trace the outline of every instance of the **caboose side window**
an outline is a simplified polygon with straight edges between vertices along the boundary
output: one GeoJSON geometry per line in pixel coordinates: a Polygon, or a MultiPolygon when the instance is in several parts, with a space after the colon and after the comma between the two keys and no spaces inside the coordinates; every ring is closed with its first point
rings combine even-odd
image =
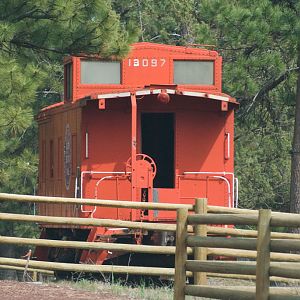
{"type": "Polygon", "coordinates": [[[206,61],[178,60],[174,60],[174,84],[207,85],[214,85],[214,61],[206,61]]]}
{"type": "Polygon", "coordinates": [[[46,181],[46,141],[44,140],[42,140],[41,158],[41,181],[44,182],[46,181]]]}
{"type": "Polygon", "coordinates": [[[121,84],[121,67],[120,62],[110,61],[95,61],[81,60],[81,84],[121,84]]]}
{"type": "Polygon", "coordinates": [[[73,78],[72,69],[72,63],[67,63],[69,64],[65,65],[65,97],[68,101],[69,100],[72,98],[72,82],[73,78]]]}
{"type": "Polygon", "coordinates": [[[49,143],[50,151],[49,149],[50,155],[49,155],[50,157],[50,178],[53,178],[54,176],[54,145],[53,140],[50,140],[50,145],[49,143]]]}
{"type": "Polygon", "coordinates": [[[62,141],[62,137],[60,137],[58,138],[57,147],[57,169],[58,179],[61,179],[62,177],[62,167],[63,169],[62,163],[63,147],[62,141]]]}

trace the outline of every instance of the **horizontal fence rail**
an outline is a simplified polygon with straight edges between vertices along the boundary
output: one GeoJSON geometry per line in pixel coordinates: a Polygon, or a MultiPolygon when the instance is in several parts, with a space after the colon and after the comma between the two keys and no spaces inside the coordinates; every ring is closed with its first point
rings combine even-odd
{"type": "MultiPolygon", "coordinates": [[[[188,215],[188,224],[192,225],[201,224],[213,224],[244,225],[257,225],[258,221],[258,215],[254,214],[253,215],[245,214],[220,214],[216,215],[212,214],[209,215],[205,214],[197,214],[193,215],[188,215]]],[[[272,215],[270,223],[271,226],[288,227],[300,227],[300,218],[298,214],[275,213],[277,214],[272,215]]]]}
{"type": "MultiPolygon", "coordinates": [[[[32,260],[28,262],[28,265],[30,268],[41,269],[39,268],[55,271],[85,272],[98,273],[112,273],[141,275],[158,276],[174,276],[174,269],[172,268],[139,267],[129,266],[103,265],[76,264],[72,263],[62,263],[52,262],[36,261],[32,260]]],[[[23,267],[27,265],[27,260],[7,258],[0,257],[0,264],[5,265],[9,265],[23,267]]],[[[192,276],[192,273],[188,272],[186,276],[192,276]]]]}
{"type": "Polygon", "coordinates": [[[5,213],[0,213],[0,221],[11,221],[34,222],[46,224],[69,225],[91,226],[104,227],[118,227],[134,229],[150,230],[165,231],[176,231],[176,226],[173,224],[167,224],[153,223],[141,222],[125,221],[109,219],[97,219],[85,218],[63,217],[44,216],[34,215],[11,214],[5,213]]]}
{"type": "MultiPolygon", "coordinates": [[[[20,267],[9,265],[8,265],[2,264],[4,265],[0,265],[0,269],[4,270],[8,270],[23,271],[24,273],[25,267],[20,267]]],[[[27,268],[27,271],[30,272],[36,272],[47,275],[52,276],[54,275],[54,272],[49,270],[39,269],[37,269],[27,268]]]]}
{"type": "MultiPolygon", "coordinates": [[[[207,233],[218,235],[233,236],[254,238],[257,237],[258,233],[256,230],[239,229],[233,228],[216,227],[212,226],[206,226],[207,228],[207,233]]],[[[300,234],[289,233],[281,232],[271,232],[271,238],[282,239],[293,239],[297,240],[300,239],[300,234]]],[[[193,232],[193,231],[189,225],[188,228],[188,232],[193,232]]]]}
{"type": "Polygon", "coordinates": [[[257,239],[232,238],[212,237],[189,236],[188,236],[186,242],[189,247],[208,247],[229,248],[242,249],[251,250],[256,250],[257,239]]]}
{"type": "MultiPolygon", "coordinates": [[[[207,250],[207,255],[210,255],[222,257],[222,256],[230,258],[239,258],[256,259],[257,257],[257,251],[251,250],[245,250],[220,248],[206,248],[207,250]]],[[[282,253],[272,252],[271,251],[270,256],[271,261],[293,262],[300,262],[300,255],[298,254],[282,253]]],[[[188,249],[188,254],[189,252],[189,247],[188,249]]]]}
{"type": "MultiPolygon", "coordinates": [[[[105,207],[126,208],[141,209],[160,210],[175,211],[180,208],[186,208],[190,211],[194,211],[194,205],[190,204],[159,203],[147,202],[138,202],[114,200],[96,199],[98,200],[93,199],[83,198],[84,199],[76,198],[57,197],[49,196],[42,196],[24,195],[16,194],[0,193],[0,201],[26,202],[35,203],[67,204],[80,205],[101,206],[105,207]]],[[[258,215],[258,211],[249,209],[233,208],[217,206],[213,206],[207,205],[207,212],[215,214],[245,214],[258,215]]],[[[293,215],[297,218],[297,214],[284,213],[278,212],[272,212],[272,215],[277,216],[277,215],[284,219],[293,215]]]]}
{"type": "MultiPolygon", "coordinates": [[[[127,244],[114,243],[102,242],[90,242],[70,241],[56,240],[42,239],[22,238],[14,237],[0,236],[0,244],[30,245],[47,247],[64,248],[69,248],[87,250],[104,250],[119,251],[139,253],[158,254],[165,254],[170,255],[175,254],[175,246],[158,246],[127,244]]],[[[187,251],[191,255],[193,252],[192,248],[188,248],[187,251]]]]}
{"type": "Polygon", "coordinates": [[[183,204],[164,203],[142,202],[125,201],[115,200],[92,199],[82,198],[84,199],[76,198],[72,198],[41,196],[22,195],[14,194],[0,193],[0,201],[6,201],[29,202],[41,203],[64,204],[83,205],[98,206],[107,207],[124,208],[143,209],[175,211],[180,208],[188,208],[189,210],[193,210],[193,205],[183,204]]]}
{"type": "MultiPolygon", "coordinates": [[[[237,286],[225,286],[221,288],[220,287],[204,286],[189,285],[185,287],[185,293],[186,295],[202,297],[222,299],[239,300],[251,300],[255,299],[255,287],[250,287],[244,286],[242,290],[237,290],[237,286]]],[[[296,289],[280,288],[270,288],[269,299],[272,300],[283,300],[281,299],[290,300],[299,300],[300,291],[296,289]]]]}

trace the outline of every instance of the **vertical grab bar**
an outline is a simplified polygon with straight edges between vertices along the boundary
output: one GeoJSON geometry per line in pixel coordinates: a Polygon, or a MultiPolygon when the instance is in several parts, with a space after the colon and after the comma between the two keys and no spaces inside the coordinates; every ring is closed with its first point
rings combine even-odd
{"type": "Polygon", "coordinates": [[[225,135],[226,142],[225,147],[225,159],[228,160],[230,159],[230,134],[229,132],[226,132],[225,135]]]}

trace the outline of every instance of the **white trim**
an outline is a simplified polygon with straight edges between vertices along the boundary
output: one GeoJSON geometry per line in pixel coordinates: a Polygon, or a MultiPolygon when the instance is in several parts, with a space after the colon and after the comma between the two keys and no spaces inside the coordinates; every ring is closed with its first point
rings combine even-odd
{"type": "MultiPolygon", "coordinates": [[[[229,180],[225,177],[221,176],[212,176],[212,178],[216,178],[218,179],[225,180],[223,181],[227,184],[228,196],[228,207],[231,208],[234,206],[234,203],[231,203],[231,195],[230,184],[229,180]]],[[[235,184],[233,183],[232,183],[233,185],[235,184]]]]}
{"type": "MultiPolygon", "coordinates": [[[[185,91],[179,91],[181,95],[193,97],[197,97],[210,99],[229,102],[231,98],[224,96],[218,95],[201,92],[185,91]]],[[[176,94],[177,89],[165,89],[162,88],[158,89],[153,89],[155,90],[147,89],[139,90],[135,91],[136,96],[141,96],[153,94],[159,94],[163,92],[164,91],[169,94],[176,94]]],[[[121,93],[100,94],[97,95],[97,99],[110,99],[115,98],[130,97],[131,92],[119,92],[121,93]]]]}
{"type": "Polygon", "coordinates": [[[222,96],[211,94],[205,94],[208,96],[206,96],[207,98],[217,100],[224,101],[228,102],[229,101],[229,97],[222,96]]]}
{"type": "Polygon", "coordinates": [[[149,90],[139,90],[137,91],[136,92],[136,96],[150,95],[151,93],[151,91],[149,90]]]}
{"type": "Polygon", "coordinates": [[[176,91],[171,89],[166,89],[166,92],[169,94],[176,94],[176,91]]]}
{"type": "Polygon", "coordinates": [[[88,131],[86,131],[85,136],[85,159],[88,159],[89,157],[89,146],[88,148],[89,144],[89,136],[88,131]]]}
{"type": "Polygon", "coordinates": [[[77,198],[77,194],[78,184],[78,179],[76,175],[75,181],[75,185],[74,198],[77,198]]]}
{"type": "Polygon", "coordinates": [[[206,98],[211,99],[217,100],[224,101],[228,102],[230,98],[228,97],[222,96],[211,94],[199,92],[186,91],[182,91],[182,95],[196,97],[206,98]]]}
{"type": "Polygon", "coordinates": [[[231,155],[230,151],[231,147],[230,149],[230,133],[228,132],[225,133],[227,140],[227,157],[224,158],[228,160],[230,159],[230,153],[231,155]]]}
{"type": "Polygon", "coordinates": [[[236,190],[235,197],[235,208],[238,208],[239,202],[239,182],[237,177],[235,177],[235,192],[236,190]]]}
{"type": "Polygon", "coordinates": [[[151,94],[160,94],[161,93],[161,89],[156,89],[154,90],[150,90],[151,92],[151,94]]]}
{"type": "Polygon", "coordinates": [[[123,92],[121,93],[102,94],[98,94],[97,98],[100,99],[118,98],[119,97],[130,97],[130,92],[123,92]]]}
{"type": "Polygon", "coordinates": [[[207,96],[207,94],[199,92],[183,91],[182,90],[182,95],[196,97],[201,97],[206,98],[207,96]]]}
{"type": "Polygon", "coordinates": [[[195,171],[189,172],[190,171],[186,172],[186,171],[182,173],[185,175],[194,175],[201,174],[199,175],[204,174],[213,174],[228,175],[233,175],[235,174],[231,172],[221,171],[215,171],[217,172],[211,171],[201,171],[193,172],[195,171]]]}

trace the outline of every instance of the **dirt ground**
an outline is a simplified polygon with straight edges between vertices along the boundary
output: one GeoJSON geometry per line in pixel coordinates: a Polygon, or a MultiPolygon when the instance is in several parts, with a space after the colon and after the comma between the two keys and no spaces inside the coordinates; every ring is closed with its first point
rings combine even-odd
{"type": "Polygon", "coordinates": [[[17,299],[28,300],[61,300],[59,299],[68,300],[70,299],[75,300],[96,300],[100,299],[111,300],[130,300],[126,297],[115,296],[106,291],[96,292],[84,291],[76,289],[66,286],[57,285],[54,283],[47,284],[43,283],[23,282],[13,281],[4,280],[0,282],[0,300],[13,300],[17,299]]]}

